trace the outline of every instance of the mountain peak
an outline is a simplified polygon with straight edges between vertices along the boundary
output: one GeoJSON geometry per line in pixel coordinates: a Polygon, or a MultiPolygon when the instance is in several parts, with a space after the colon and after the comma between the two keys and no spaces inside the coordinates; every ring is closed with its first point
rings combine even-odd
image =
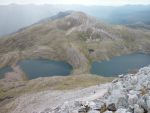
{"type": "Polygon", "coordinates": [[[88,15],[83,12],[73,12],[68,16],[66,17],[68,18],[72,18],[79,21],[79,22],[83,24],[90,23],[92,22],[93,23],[96,19],[88,15]]]}
{"type": "Polygon", "coordinates": [[[73,11],[67,11],[63,12],[60,12],[55,15],[49,18],[53,20],[63,18],[71,14],[72,14],[73,11]]]}

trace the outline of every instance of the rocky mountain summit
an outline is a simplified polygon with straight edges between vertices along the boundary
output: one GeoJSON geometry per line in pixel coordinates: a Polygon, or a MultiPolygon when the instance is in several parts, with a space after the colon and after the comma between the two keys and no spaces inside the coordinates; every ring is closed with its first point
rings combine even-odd
{"type": "Polygon", "coordinates": [[[135,74],[119,75],[119,78],[115,79],[109,86],[107,93],[105,93],[103,97],[99,98],[89,101],[84,100],[68,101],[63,104],[64,105],[59,106],[52,110],[51,109],[47,109],[41,113],[150,113],[150,66],[146,67],[145,67],[139,70],[139,72],[135,74]]]}

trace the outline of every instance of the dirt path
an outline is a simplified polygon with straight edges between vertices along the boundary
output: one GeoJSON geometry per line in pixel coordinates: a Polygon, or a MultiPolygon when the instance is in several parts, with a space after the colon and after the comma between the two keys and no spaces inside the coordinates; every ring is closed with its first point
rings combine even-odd
{"type": "Polygon", "coordinates": [[[102,84],[104,85],[100,85],[89,87],[89,88],[73,90],[65,91],[53,91],[51,90],[38,93],[32,94],[27,94],[20,97],[13,102],[17,105],[17,106],[14,111],[10,112],[13,113],[31,113],[36,112],[34,113],[39,113],[44,110],[48,108],[54,108],[58,106],[63,104],[64,102],[68,101],[79,100],[88,101],[93,100],[99,98],[105,94],[109,85],[110,84],[102,84]]]}

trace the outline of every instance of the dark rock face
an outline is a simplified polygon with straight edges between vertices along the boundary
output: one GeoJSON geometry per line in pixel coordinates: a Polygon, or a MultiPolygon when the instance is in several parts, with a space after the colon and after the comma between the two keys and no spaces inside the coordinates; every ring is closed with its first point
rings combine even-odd
{"type": "Polygon", "coordinates": [[[90,54],[94,52],[94,49],[88,49],[89,53],[90,54]]]}
{"type": "Polygon", "coordinates": [[[15,97],[12,96],[7,96],[3,98],[0,98],[0,102],[1,102],[7,99],[11,99],[15,97]]]}
{"type": "Polygon", "coordinates": [[[114,103],[113,103],[109,105],[108,105],[107,109],[110,111],[116,111],[116,108],[114,103]]]}
{"type": "Polygon", "coordinates": [[[47,19],[48,20],[53,19],[51,20],[59,19],[63,18],[71,14],[73,11],[67,11],[65,12],[60,12],[57,14],[47,19]]]}
{"type": "Polygon", "coordinates": [[[87,113],[90,109],[91,108],[87,105],[83,106],[81,106],[83,107],[79,109],[78,112],[81,113],[87,113]]]}

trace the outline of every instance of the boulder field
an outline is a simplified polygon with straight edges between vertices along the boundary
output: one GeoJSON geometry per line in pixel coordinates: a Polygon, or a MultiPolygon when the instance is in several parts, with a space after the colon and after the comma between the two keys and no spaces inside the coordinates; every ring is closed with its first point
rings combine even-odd
{"type": "Polygon", "coordinates": [[[109,84],[108,90],[102,97],[92,100],[82,100],[70,101],[66,102],[62,105],[50,110],[44,111],[41,113],[150,113],[150,66],[142,68],[138,71],[139,72],[135,74],[119,75],[119,78],[118,78],[113,81],[112,82],[110,86],[109,84]]]}

